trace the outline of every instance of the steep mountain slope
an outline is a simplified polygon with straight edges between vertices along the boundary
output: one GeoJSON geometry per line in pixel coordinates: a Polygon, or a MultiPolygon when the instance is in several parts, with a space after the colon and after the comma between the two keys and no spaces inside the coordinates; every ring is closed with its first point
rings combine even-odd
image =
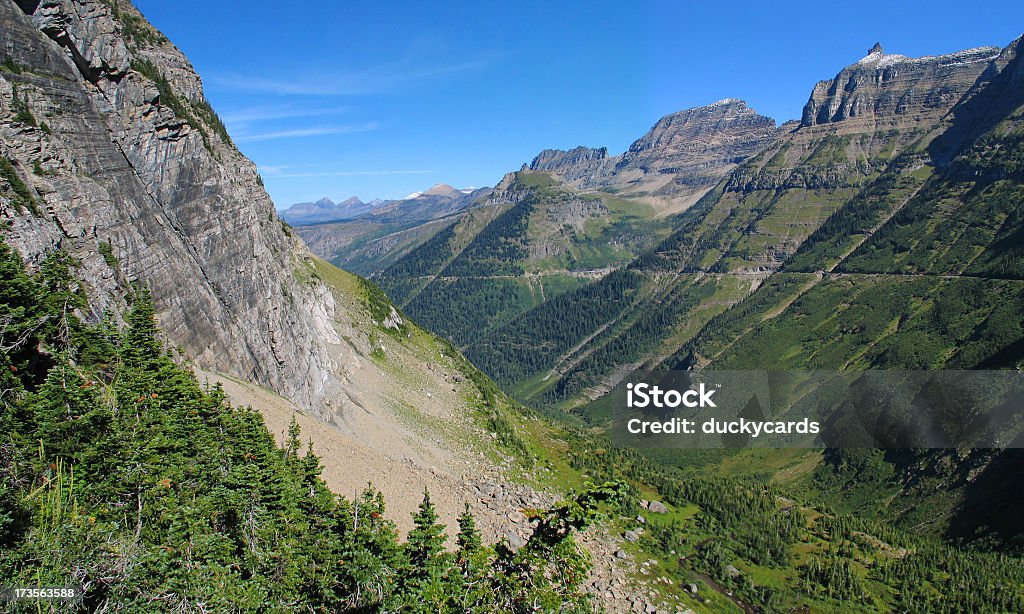
{"type": "Polygon", "coordinates": [[[482,209],[436,229],[438,233],[376,275],[378,281],[412,317],[466,347],[521,314],[623,266],[667,235],[672,213],[689,207],[739,162],[756,153],[776,131],[775,121],[757,114],[741,101],[728,100],[664,117],[622,155],[609,158],[606,150],[580,148],[567,152],[547,150],[499,184],[482,209]]]}
{"type": "Polygon", "coordinates": [[[202,365],[266,384],[308,409],[330,405],[338,393],[330,377],[337,367],[336,353],[341,341],[330,327],[335,310],[333,297],[321,283],[301,283],[293,273],[309,259],[308,251],[280,225],[254,166],[236,150],[202,94],[201,81],[183,55],[127,4],[48,2],[16,3],[0,2],[5,68],[0,80],[3,180],[7,187],[1,213],[10,223],[9,241],[33,263],[59,245],[83,263],[94,314],[116,310],[123,290],[138,282],[152,288],[161,324],[171,343],[202,365]]]}
{"type": "Polygon", "coordinates": [[[411,317],[464,346],[488,330],[539,304],[629,261],[633,256],[652,244],[665,225],[655,219],[652,206],[604,194],[579,192],[563,185],[544,172],[523,171],[505,176],[483,206],[470,210],[374,277],[411,317]]]}
{"type": "MultiPolygon", "coordinates": [[[[723,477],[702,466],[693,473],[654,464],[583,430],[558,430],[517,407],[445,342],[408,323],[376,286],[308,256],[266,207],[265,193],[253,186],[254,210],[224,195],[237,182],[257,181],[250,165],[231,148],[208,107],[176,92],[195,79],[177,53],[130,8],[101,2],[21,2],[58,40],[43,38],[9,2],[0,3],[2,30],[18,57],[2,63],[3,121],[2,199],[0,370],[0,576],[22,583],[84,584],[89,609],[402,611],[565,611],[579,605],[582,583],[622,611],[674,609],[809,611],[1021,611],[1024,568],[1017,557],[966,550],[910,534],[875,518],[842,514],[782,477],[771,483],[761,473],[778,466],[797,476],[818,458],[785,452],[741,459],[747,475],[723,477]],[[232,339],[249,340],[273,355],[322,352],[330,369],[302,372],[304,382],[320,382],[334,403],[317,402],[317,389],[302,382],[282,392],[313,407],[320,422],[301,417],[305,432],[286,425],[295,407],[256,384],[275,381],[246,372],[247,356],[231,346],[232,339]],[[341,498],[319,481],[319,459],[299,451],[305,434],[314,436],[330,484],[338,491],[374,475],[405,497],[397,507],[410,510],[409,490],[430,483],[440,510],[423,497],[405,545],[383,512],[396,493],[341,498]],[[179,357],[198,356],[201,364],[242,374],[202,373],[266,413],[285,446],[277,448],[256,412],[228,406],[221,390],[201,387],[184,367],[164,355],[149,302],[131,283],[153,286],[167,338],[179,357]],[[444,551],[445,537],[436,515],[450,520],[469,499],[485,525],[518,547],[480,548],[475,531],[464,529],[457,557],[444,551]],[[601,502],[613,534],[596,551],[607,575],[584,581],[582,552],[566,537],[596,518],[601,502]],[[537,488],[579,486],[582,492],[553,507],[546,493],[506,481],[514,472],[537,488]],[[109,67],[119,44],[146,59],[121,75],[109,67]],[[189,325],[214,319],[209,345],[195,344],[189,325]],[[140,108],[122,106],[133,82],[150,96],[140,108]],[[126,301],[134,304],[123,332],[100,317],[120,318],[126,301]],[[26,272],[7,240],[32,260],[26,272]],[[620,561],[643,561],[628,573],[613,566],[620,561]],[[295,317],[298,331],[274,326],[295,317]],[[160,119],[149,137],[145,116],[160,119]],[[67,60],[58,42],[74,42],[67,60]]],[[[675,238],[634,267],[612,272],[563,312],[568,328],[552,320],[537,332],[572,344],[615,309],[655,332],[671,325],[681,309],[720,311],[764,274],[749,263],[785,263],[799,247],[773,237],[782,248],[726,256],[740,236],[728,216],[759,220],[746,196],[727,182],[676,222],[710,224],[689,248],[675,238]],[[665,281],[659,309],[644,306],[657,284],[665,281]],[[696,256],[708,269],[690,269],[696,256]]],[[[480,207],[481,217],[423,253],[428,270],[442,264],[464,278],[481,269],[494,278],[549,250],[563,218],[579,221],[616,201],[567,189],[542,171],[511,176],[493,207],[480,207]]],[[[981,177],[1016,203],[1016,120],[998,112],[1019,81],[1010,49],[987,66],[955,117],[933,147],[961,171],[941,176],[959,190],[981,177]]],[[[1012,208],[1000,209],[988,234],[962,233],[950,250],[942,210],[909,199],[889,238],[901,251],[907,236],[930,238],[921,250],[969,255],[943,258],[940,270],[1017,278],[1009,249],[1018,236],[1012,208]]],[[[959,466],[979,503],[1000,477],[1011,483],[1020,475],[993,461],[996,477],[970,482],[973,464],[959,466]]],[[[831,160],[835,148],[824,138],[794,159],[803,171],[818,152],[831,160]]],[[[863,244],[841,245],[842,266],[854,266],[863,244]]],[[[1012,341],[997,347],[1013,351],[1013,328],[982,327],[1012,341]]],[[[847,169],[836,182],[875,184],[847,169]]],[[[977,313],[948,324],[960,334],[977,313]]],[[[910,258],[911,271],[930,271],[931,256],[922,264],[910,258]]],[[[269,366],[283,377],[296,366],[287,362],[269,366]]],[[[798,304],[775,302],[772,314],[798,304]]],[[[1005,521],[1012,506],[989,517],[1005,521]]]]}
{"type": "MultiPolygon", "coordinates": [[[[757,319],[755,312],[768,315],[742,334],[729,334],[730,348],[720,358],[735,364],[748,362],[769,346],[791,366],[941,368],[995,368],[1016,365],[1024,358],[1019,347],[1024,270],[1021,265],[1023,221],[1020,200],[1022,185],[1022,131],[1024,127],[1024,75],[1018,55],[1020,39],[1005,49],[961,102],[944,118],[942,135],[920,143],[913,155],[927,161],[927,179],[913,186],[910,198],[894,199],[892,193],[906,193],[907,177],[891,178],[884,172],[866,198],[854,199],[830,217],[787,262],[775,285],[755,292],[747,302],[753,308],[741,317],[722,316],[721,322],[757,319]],[[867,304],[873,308],[852,319],[862,323],[856,331],[825,328],[810,323],[814,318],[834,318],[837,310],[862,311],[867,304]],[[798,325],[830,339],[826,347],[794,331],[798,325]],[[786,296],[786,287],[800,287],[798,296],[786,296]],[[824,308],[828,315],[796,316],[824,308]],[[755,337],[763,347],[757,350],[750,345],[755,337]],[[998,100],[1002,110],[993,109],[992,101],[998,100]],[[867,316],[876,326],[865,326],[867,316]]],[[[712,360],[720,353],[710,347],[710,329],[695,340],[692,360],[712,360]]]]}
{"type": "MultiPolygon", "coordinates": [[[[682,368],[705,366],[716,368],[967,369],[1020,369],[1024,364],[1024,215],[1021,206],[1024,189],[1024,68],[1019,55],[1023,42],[1020,38],[1004,50],[942,122],[943,133],[917,150],[936,168],[909,198],[891,198],[906,179],[887,179],[884,173],[868,198],[856,198],[835,213],[799,249],[780,272],[732,310],[713,320],[666,365],[682,368]]],[[[1017,548],[1024,538],[1016,517],[1016,496],[999,486],[1020,479],[1024,466],[1019,449],[962,451],[834,452],[818,475],[819,486],[841,507],[862,514],[889,518],[907,527],[943,534],[950,539],[987,542],[1005,548],[1017,548]]]]}
{"type": "Polygon", "coordinates": [[[711,318],[770,280],[762,293],[776,292],[789,299],[812,283],[819,270],[830,271],[836,260],[817,263],[806,280],[773,277],[794,254],[820,240],[819,228],[830,228],[845,244],[833,257],[854,250],[865,235],[852,235],[833,226],[841,214],[869,219],[868,234],[918,193],[938,162],[928,145],[950,128],[949,114],[958,102],[973,97],[1002,62],[997,48],[986,48],[939,57],[914,59],[887,55],[878,50],[814,88],[801,123],[788,125],[764,150],[735,169],[697,204],[678,217],[672,236],[629,265],[623,274],[567,294],[564,303],[543,306],[500,329],[468,350],[473,360],[508,385],[518,385],[522,395],[558,402],[580,395],[595,397],[629,370],[647,362],[655,364],[677,352],[711,318]]]}
{"type": "MultiPolygon", "coordinates": [[[[161,333],[177,358],[234,387],[239,402],[259,409],[296,408],[324,424],[333,434],[324,462],[347,479],[331,483],[348,494],[365,486],[367,476],[390,471],[382,499],[402,512],[414,510],[423,484],[431,484],[442,517],[452,521],[475,496],[475,479],[488,475],[491,484],[504,484],[522,445],[505,412],[518,414],[497,394],[483,404],[470,367],[450,347],[406,322],[376,287],[316,260],[277,216],[252,164],[237,151],[202,95],[200,81],[182,54],[125,2],[50,2],[17,4],[0,0],[0,35],[10,43],[0,64],[0,233],[36,273],[54,253],[67,254],[85,303],[76,310],[83,321],[118,323],[139,286],[151,289],[161,333]],[[340,441],[361,452],[362,466],[343,472],[352,459],[340,441]],[[277,406],[256,401],[277,397],[277,406]],[[462,479],[472,465],[473,480],[462,479]]],[[[481,513],[481,523],[492,537],[507,534],[504,509],[481,513]]]]}
{"type": "MultiPolygon", "coordinates": [[[[352,499],[329,490],[343,473],[381,475],[381,468],[359,466],[367,453],[348,438],[309,419],[297,420],[293,408],[266,412],[281,429],[280,448],[258,412],[229,404],[221,386],[200,385],[194,374],[163,349],[149,292],[135,291],[123,329],[79,319],[87,303],[76,261],[60,250],[51,253],[36,273],[27,272],[20,257],[0,238],[0,571],[0,577],[17,587],[52,585],[62,589],[2,591],[7,611],[267,611],[518,611],[541,604],[548,610],[584,612],[589,600],[582,592],[586,561],[571,537],[596,517],[598,503],[618,503],[625,491],[614,483],[588,489],[538,515],[535,529],[514,506],[542,503],[529,488],[482,481],[500,524],[518,525],[508,533],[522,547],[488,546],[469,508],[470,493],[458,516],[457,553],[449,553],[438,504],[423,490],[404,544],[386,512],[385,496],[366,483],[354,487],[352,499]],[[339,466],[328,462],[327,485],[321,460],[313,451],[313,437],[339,466]],[[300,422],[314,435],[304,446],[300,422]]],[[[451,352],[448,357],[465,366],[499,439],[515,438],[514,429],[499,417],[504,400],[482,376],[451,352]]],[[[384,476],[413,492],[426,483],[437,487],[442,472],[432,468],[434,479],[400,468],[384,476]]],[[[389,304],[365,282],[343,275],[334,282],[362,285],[370,315],[389,304]]],[[[388,450],[405,455],[408,431],[387,423],[388,450]]],[[[398,330],[429,344],[423,350],[445,353],[451,347],[399,323],[398,330]]],[[[348,300],[359,293],[349,289],[338,297],[348,300]]],[[[377,459],[396,464],[376,447],[377,459]]],[[[447,398],[439,418],[453,406],[447,398]]],[[[475,464],[473,477],[486,479],[475,464]]],[[[472,447],[471,437],[454,439],[472,447]]],[[[324,265],[324,274],[340,273],[324,265]]]]}

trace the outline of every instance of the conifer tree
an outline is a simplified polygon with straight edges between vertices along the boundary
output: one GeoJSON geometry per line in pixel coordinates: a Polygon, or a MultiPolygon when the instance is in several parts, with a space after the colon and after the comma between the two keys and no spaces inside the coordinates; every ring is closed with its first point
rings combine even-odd
{"type": "Polygon", "coordinates": [[[128,367],[143,367],[151,364],[162,356],[163,350],[158,331],[155,314],[155,308],[149,290],[143,288],[138,291],[131,309],[126,318],[127,326],[123,336],[121,351],[121,359],[128,367]]]}
{"type": "Polygon", "coordinates": [[[413,516],[414,528],[409,532],[405,547],[407,567],[406,574],[408,578],[405,593],[415,603],[419,603],[427,609],[435,611],[442,608],[448,597],[445,584],[450,574],[451,556],[445,552],[446,536],[444,532],[445,526],[438,521],[438,515],[426,488],[417,512],[413,516]]]}
{"type": "Polygon", "coordinates": [[[438,516],[435,507],[431,501],[428,490],[424,490],[424,495],[417,513],[413,515],[414,527],[409,533],[406,547],[410,563],[416,569],[425,570],[433,566],[439,554],[443,552],[446,539],[444,532],[444,525],[438,522],[438,516]]]}
{"type": "Polygon", "coordinates": [[[490,550],[483,546],[481,536],[467,502],[464,511],[458,518],[459,530],[457,537],[457,569],[459,590],[452,591],[450,602],[452,611],[477,611],[493,600],[487,581],[489,566],[488,555],[490,550]]]}
{"type": "Polygon", "coordinates": [[[95,393],[96,385],[92,380],[84,380],[63,356],[56,366],[50,370],[46,380],[39,391],[35,415],[37,426],[37,437],[48,453],[69,460],[92,456],[98,450],[92,449],[108,428],[110,413],[100,405],[95,393]]]}
{"type": "Polygon", "coordinates": [[[478,530],[468,502],[466,502],[464,512],[458,517],[459,531],[457,538],[457,544],[459,548],[459,558],[468,560],[470,556],[477,554],[482,549],[482,539],[478,530]]]}

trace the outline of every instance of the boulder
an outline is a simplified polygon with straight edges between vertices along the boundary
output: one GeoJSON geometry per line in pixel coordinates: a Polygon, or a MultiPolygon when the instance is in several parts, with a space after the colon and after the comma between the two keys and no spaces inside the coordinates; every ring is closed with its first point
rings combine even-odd
{"type": "Polygon", "coordinates": [[[668,508],[662,503],[658,501],[651,501],[649,504],[647,509],[652,513],[656,513],[663,514],[668,512],[668,508]]]}

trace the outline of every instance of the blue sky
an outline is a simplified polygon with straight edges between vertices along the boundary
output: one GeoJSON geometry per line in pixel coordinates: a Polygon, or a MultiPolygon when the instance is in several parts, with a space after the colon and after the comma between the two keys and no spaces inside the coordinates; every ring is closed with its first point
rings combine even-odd
{"type": "Polygon", "coordinates": [[[983,45],[1004,46],[1024,32],[1024,2],[789,2],[531,2],[326,2],[314,3],[136,0],[143,13],[187,54],[204,80],[207,94],[241,150],[257,163],[278,208],[326,196],[338,201],[349,196],[396,198],[442,181],[459,187],[492,185],[543,149],[601,145],[618,154],[665,114],[729,97],[742,98],[757,111],[781,121],[797,118],[814,84],[861,58],[876,40],[891,54],[932,55],[983,45]]]}

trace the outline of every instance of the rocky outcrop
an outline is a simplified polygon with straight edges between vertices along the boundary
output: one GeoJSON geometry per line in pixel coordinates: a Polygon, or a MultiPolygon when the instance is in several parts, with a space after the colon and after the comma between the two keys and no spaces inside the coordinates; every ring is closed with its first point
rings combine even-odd
{"type": "MultiPolygon", "coordinates": [[[[950,112],[948,118],[949,129],[938,137],[929,147],[929,152],[939,163],[948,163],[963,145],[975,139],[1013,113],[1019,101],[1024,99],[1024,62],[1021,58],[1021,52],[1024,48],[1024,35],[1003,49],[989,65],[971,88],[950,112]]],[[[979,169],[963,168],[965,176],[975,175],[979,169]]]]}
{"type": "Polygon", "coordinates": [[[567,181],[572,182],[605,176],[611,172],[620,157],[609,157],[607,147],[593,148],[580,146],[567,151],[552,149],[545,149],[533,159],[529,165],[524,165],[522,170],[544,171],[553,173],[558,175],[567,181]]]}
{"type": "Polygon", "coordinates": [[[616,167],[616,173],[621,174],[633,170],[645,173],[673,174],[679,183],[689,185],[709,185],[715,183],[737,164],[760,151],[776,132],[775,120],[758,114],[741,100],[726,99],[707,106],[686,110],[664,117],[645,135],[632,144],[616,167]]]}
{"type": "Polygon", "coordinates": [[[608,190],[627,196],[663,198],[689,205],[740,163],[761,151],[779,133],[774,120],[758,114],[741,100],[726,99],[709,105],[686,110],[663,117],[643,136],[637,140],[621,155],[609,156],[606,148],[577,147],[571,150],[544,150],[523,169],[551,172],[575,188],[608,190]]]}
{"type": "Polygon", "coordinates": [[[819,82],[814,88],[802,114],[801,127],[854,120],[860,122],[888,122],[897,127],[901,124],[915,124],[936,120],[963,96],[1001,51],[996,47],[980,47],[946,55],[911,58],[896,54],[887,54],[877,43],[864,58],[844,69],[832,79],[819,82]]]}
{"type": "Polygon", "coordinates": [[[80,276],[86,283],[93,318],[123,309],[125,295],[134,283],[149,286],[157,304],[159,321],[169,344],[203,367],[239,376],[269,386],[306,409],[327,409],[335,396],[333,347],[340,342],[332,326],[336,308],[332,295],[317,279],[293,274],[308,264],[309,252],[280,222],[253,164],[236,150],[203,96],[201,81],[181,52],[157,32],[126,1],[113,4],[96,0],[45,0],[37,3],[0,1],[0,36],[6,42],[1,73],[0,152],[31,192],[34,212],[9,198],[0,198],[0,216],[8,225],[7,240],[32,263],[60,247],[81,261],[80,276]]]}

